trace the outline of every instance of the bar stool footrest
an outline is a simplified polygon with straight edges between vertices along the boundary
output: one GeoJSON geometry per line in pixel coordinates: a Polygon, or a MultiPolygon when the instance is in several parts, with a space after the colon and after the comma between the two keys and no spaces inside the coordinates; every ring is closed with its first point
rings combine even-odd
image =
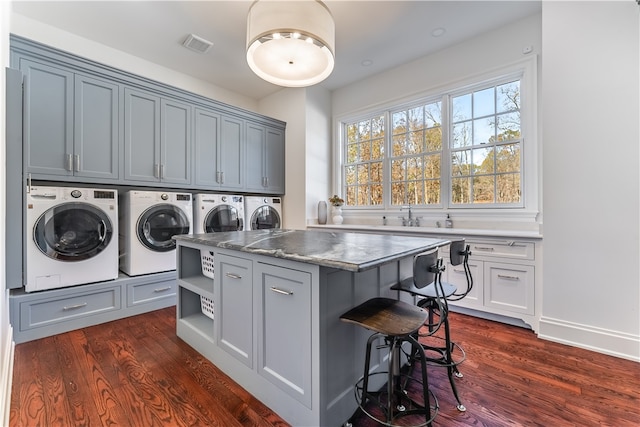
{"type": "MultiPolygon", "coordinates": [[[[427,409],[422,401],[422,381],[407,374],[400,374],[398,378],[401,387],[394,392],[394,405],[390,415],[388,409],[389,398],[386,384],[378,391],[363,391],[363,377],[356,384],[354,389],[359,408],[365,415],[384,426],[393,427],[399,425],[392,422],[397,419],[412,416],[416,418],[416,424],[406,424],[412,421],[404,419],[401,425],[405,427],[421,427],[430,425],[437,415],[439,407],[436,397],[432,390],[428,390],[430,402],[433,402],[430,410],[431,418],[427,420],[423,417],[427,416],[427,409]],[[374,407],[367,407],[367,403],[372,403],[374,407]],[[416,384],[415,389],[409,386],[416,384]],[[418,415],[422,416],[419,422],[418,415]]],[[[388,377],[389,373],[385,371],[368,374],[370,379],[378,374],[388,377]]]]}

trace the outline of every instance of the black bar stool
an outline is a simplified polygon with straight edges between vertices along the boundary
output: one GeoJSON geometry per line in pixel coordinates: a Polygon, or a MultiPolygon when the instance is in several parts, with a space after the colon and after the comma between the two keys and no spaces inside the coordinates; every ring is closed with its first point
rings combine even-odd
{"type": "Polygon", "coordinates": [[[460,293],[454,284],[448,283],[443,283],[438,275],[435,281],[425,286],[423,282],[425,279],[414,270],[414,276],[406,279],[393,286],[392,289],[406,292],[421,298],[416,305],[429,311],[428,320],[425,324],[426,331],[417,333],[418,338],[422,336],[430,336],[442,326],[444,330],[444,344],[439,346],[421,343],[429,364],[442,366],[447,368],[448,376],[452,391],[457,402],[457,409],[462,412],[466,411],[466,407],[461,402],[454,379],[454,377],[462,378],[463,374],[458,369],[458,365],[467,358],[463,348],[458,344],[452,341],[450,331],[448,316],[449,309],[447,301],[456,301],[462,299],[472,290],[473,280],[468,263],[468,259],[470,254],[469,245],[465,245],[465,239],[452,241],[450,245],[450,261],[452,266],[463,264],[467,283],[466,289],[460,293]],[[454,350],[457,355],[454,359],[454,350]]]}
{"type": "MultiPolygon", "coordinates": [[[[397,300],[378,297],[369,300],[343,314],[339,319],[358,325],[374,332],[367,341],[364,374],[355,387],[356,399],[360,408],[367,416],[387,426],[395,426],[394,420],[411,415],[424,415],[424,421],[412,426],[430,426],[438,411],[437,398],[428,388],[427,361],[424,350],[416,338],[418,330],[423,327],[429,316],[428,312],[423,308],[397,300]],[[388,370],[383,372],[370,373],[371,352],[373,343],[379,339],[384,339],[385,344],[389,349],[388,370]],[[421,380],[411,377],[411,372],[402,373],[402,345],[405,341],[411,344],[411,355],[421,361],[421,380]],[[369,390],[369,377],[378,374],[387,374],[387,387],[377,391],[369,390]],[[408,391],[407,387],[411,381],[421,382],[421,396],[416,396],[408,391]],[[381,409],[382,415],[378,415],[366,405],[371,402],[381,409]]],[[[438,258],[437,248],[418,255],[414,258],[414,270],[418,267],[427,278],[425,285],[432,283],[442,270],[442,260],[438,258]]],[[[412,368],[417,364],[411,363],[412,368]]],[[[409,425],[403,422],[403,426],[409,425]]]]}

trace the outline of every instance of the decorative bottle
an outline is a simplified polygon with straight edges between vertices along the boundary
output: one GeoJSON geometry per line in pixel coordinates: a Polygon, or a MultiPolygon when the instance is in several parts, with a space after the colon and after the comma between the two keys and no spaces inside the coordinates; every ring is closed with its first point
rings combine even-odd
{"type": "Polygon", "coordinates": [[[326,224],[327,220],[327,203],[324,201],[319,201],[318,206],[318,224],[326,224]]]}

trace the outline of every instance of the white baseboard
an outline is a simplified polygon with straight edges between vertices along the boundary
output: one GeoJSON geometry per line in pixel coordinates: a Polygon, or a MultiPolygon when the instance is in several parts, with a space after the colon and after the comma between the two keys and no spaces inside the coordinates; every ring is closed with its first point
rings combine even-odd
{"type": "Polygon", "coordinates": [[[7,338],[1,344],[1,351],[3,356],[0,358],[3,362],[1,367],[0,376],[1,381],[0,388],[0,425],[7,426],[9,425],[10,410],[13,370],[15,344],[13,340],[13,335],[11,326],[10,325],[5,336],[7,338]]]}
{"type": "Polygon", "coordinates": [[[594,351],[601,353],[634,361],[640,362],[640,336],[630,334],[591,326],[542,316],[540,320],[538,337],[544,339],[594,351]]]}

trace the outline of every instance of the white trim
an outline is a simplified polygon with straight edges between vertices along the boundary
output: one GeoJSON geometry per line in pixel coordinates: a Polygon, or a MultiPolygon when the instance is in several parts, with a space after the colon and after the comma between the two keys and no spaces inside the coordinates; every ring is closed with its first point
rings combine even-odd
{"type": "MultiPolygon", "coordinates": [[[[343,179],[343,137],[342,124],[359,121],[384,112],[387,123],[387,132],[389,132],[390,120],[388,112],[439,98],[444,94],[456,93],[502,79],[506,76],[520,76],[521,94],[521,113],[523,161],[521,175],[523,182],[522,206],[509,206],[502,208],[494,205],[487,208],[480,206],[445,206],[449,197],[450,189],[443,189],[441,196],[442,205],[424,208],[438,213],[455,211],[457,215],[465,211],[470,211],[466,215],[486,218],[521,217],[517,212],[524,212],[524,216],[531,218],[535,221],[539,220],[541,195],[540,180],[540,142],[538,138],[538,57],[534,55],[518,61],[442,85],[436,86],[409,96],[405,96],[368,106],[355,111],[334,116],[332,120],[334,133],[332,176],[332,194],[341,194],[343,179]]],[[[342,213],[375,210],[381,212],[390,212],[388,207],[382,206],[376,207],[366,206],[364,207],[345,207],[342,213]]],[[[384,187],[386,204],[389,196],[389,181],[385,174],[384,187]]],[[[448,163],[443,158],[443,166],[448,163]]],[[[446,173],[447,167],[441,171],[446,173]]],[[[448,107],[443,103],[443,108],[448,107]]]]}
{"type": "Polygon", "coordinates": [[[636,335],[558,319],[542,316],[540,320],[538,337],[540,338],[593,351],[638,362],[640,362],[640,338],[636,335]]]}

